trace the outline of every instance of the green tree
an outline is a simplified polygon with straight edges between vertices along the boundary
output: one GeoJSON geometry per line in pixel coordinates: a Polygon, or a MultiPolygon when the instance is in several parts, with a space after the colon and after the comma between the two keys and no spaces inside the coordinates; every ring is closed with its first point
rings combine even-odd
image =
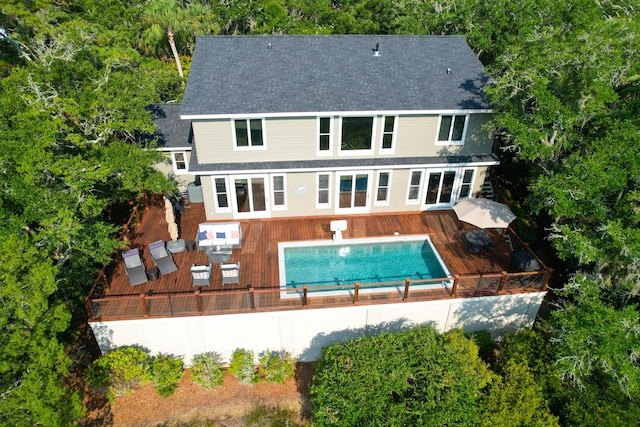
{"type": "Polygon", "coordinates": [[[529,369],[527,365],[510,359],[501,369],[503,376],[491,384],[485,396],[479,406],[480,410],[479,425],[489,427],[546,427],[559,426],[558,419],[550,411],[544,395],[543,387],[536,382],[534,375],[529,369]]]}
{"type": "Polygon", "coordinates": [[[176,32],[186,31],[190,24],[182,18],[181,14],[182,10],[177,0],[149,0],[143,13],[143,17],[150,25],[144,33],[142,38],[143,44],[146,50],[156,49],[159,44],[166,40],[169,44],[180,77],[184,77],[180,58],[176,46],[174,38],[176,32]]]}
{"type": "MultiPolygon", "coordinates": [[[[211,10],[207,3],[190,3],[187,7],[183,7],[177,0],[148,0],[144,7],[142,14],[144,21],[148,23],[148,27],[144,30],[141,40],[141,45],[146,52],[160,52],[163,43],[168,42],[170,50],[175,62],[179,76],[184,77],[180,56],[176,44],[176,39],[183,35],[193,39],[196,33],[203,34],[210,34],[217,31],[217,27],[211,14],[211,10]]],[[[185,41],[185,44],[193,44],[185,41]]]]}
{"type": "Polygon", "coordinates": [[[2,243],[0,250],[0,335],[0,393],[0,425],[29,426],[43,424],[54,426],[68,425],[82,413],[79,395],[66,389],[64,379],[68,373],[70,362],[57,336],[68,328],[71,316],[67,306],[51,299],[56,290],[55,277],[57,269],[47,252],[38,246],[36,241],[26,233],[12,233],[2,228],[0,235],[2,243]]]}
{"type": "Polygon", "coordinates": [[[640,394],[640,318],[635,303],[617,308],[605,302],[609,297],[600,294],[611,292],[610,288],[583,276],[578,276],[560,292],[565,300],[560,309],[553,312],[549,323],[556,354],[554,368],[562,380],[580,389],[584,389],[586,383],[604,383],[617,384],[623,394],[632,400],[640,394]]]}
{"type": "Polygon", "coordinates": [[[481,426],[559,426],[558,416],[553,414],[551,407],[553,402],[551,398],[559,383],[556,378],[549,363],[553,354],[551,346],[541,333],[526,328],[515,332],[509,332],[496,343],[491,355],[492,369],[499,375],[499,379],[491,384],[486,391],[480,405],[480,414],[481,426]]]}
{"type": "Polygon", "coordinates": [[[620,425],[637,414],[638,365],[636,361],[638,321],[636,310],[640,261],[639,196],[637,178],[640,174],[638,103],[640,64],[636,48],[638,30],[637,9],[629,2],[594,4],[583,2],[580,13],[556,8],[555,16],[563,16],[563,24],[538,26],[528,35],[506,47],[489,68],[497,82],[489,90],[496,107],[495,123],[508,132],[504,149],[513,152],[515,161],[530,165],[535,172],[529,185],[528,203],[533,212],[549,216],[552,241],[560,256],[578,269],[578,275],[557,292],[563,298],[549,325],[554,373],[563,382],[548,387],[556,412],[567,423],[620,425]]]}
{"type": "Polygon", "coordinates": [[[83,316],[82,300],[95,276],[96,268],[110,262],[112,254],[122,245],[114,237],[119,228],[109,222],[108,213],[111,208],[140,194],[145,189],[156,191],[171,188],[171,183],[151,167],[159,154],[137,144],[138,135],[153,131],[151,116],[143,107],[160,100],[160,93],[174,97],[178,86],[158,67],[116,38],[100,39],[102,25],[85,20],[84,3],[78,2],[73,16],[64,8],[53,4],[37,14],[32,37],[23,39],[25,60],[0,81],[0,162],[2,166],[0,203],[2,250],[0,272],[0,320],[3,334],[0,348],[0,423],[20,426],[45,425],[56,426],[71,425],[82,413],[79,396],[68,389],[65,382],[71,367],[77,373],[80,363],[69,344],[71,322],[83,316]],[[150,79],[152,69],[157,71],[158,81],[150,79]]]}
{"type": "Polygon", "coordinates": [[[478,404],[483,388],[495,378],[479,358],[477,345],[458,329],[441,335],[430,326],[422,326],[405,332],[387,333],[373,337],[365,337],[330,346],[323,349],[322,359],[317,364],[311,388],[312,402],[314,406],[314,422],[318,425],[346,426],[389,425],[399,426],[414,425],[478,425],[478,404]]]}

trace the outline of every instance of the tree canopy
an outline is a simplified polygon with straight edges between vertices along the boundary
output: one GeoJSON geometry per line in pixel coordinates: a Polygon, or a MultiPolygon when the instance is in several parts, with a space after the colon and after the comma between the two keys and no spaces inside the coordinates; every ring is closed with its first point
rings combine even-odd
{"type": "Polygon", "coordinates": [[[108,220],[110,208],[141,194],[143,190],[161,191],[173,185],[152,167],[159,154],[137,144],[137,135],[152,131],[153,124],[146,106],[162,100],[161,95],[178,96],[176,84],[163,64],[144,57],[118,39],[103,39],[105,26],[85,18],[90,11],[78,3],[64,7],[40,3],[31,6],[37,9],[34,21],[21,21],[21,8],[3,8],[4,19],[19,43],[17,56],[9,74],[0,81],[0,180],[3,190],[0,196],[2,259],[0,270],[0,319],[3,339],[0,348],[0,418],[2,424],[25,425],[70,425],[82,412],[79,396],[66,387],[65,378],[75,361],[65,347],[65,336],[71,336],[72,318],[82,316],[82,301],[95,277],[97,268],[110,262],[112,254],[123,244],[114,238],[119,227],[108,220]]]}

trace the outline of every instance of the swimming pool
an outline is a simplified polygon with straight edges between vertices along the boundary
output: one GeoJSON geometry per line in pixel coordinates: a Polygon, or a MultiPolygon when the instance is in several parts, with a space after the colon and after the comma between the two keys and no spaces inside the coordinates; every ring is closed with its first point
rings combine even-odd
{"type": "MultiPolygon", "coordinates": [[[[353,284],[357,281],[362,284],[371,284],[380,283],[379,291],[389,282],[404,282],[405,278],[416,280],[451,277],[443,261],[427,235],[418,235],[344,240],[340,242],[328,241],[279,242],[279,269],[281,290],[296,293],[306,284],[310,290],[319,291],[323,287],[330,287],[334,291],[336,286],[353,284]]],[[[431,283],[423,286],[439,287],[448,285],[448,281],[444,283],[431,283]]]]}

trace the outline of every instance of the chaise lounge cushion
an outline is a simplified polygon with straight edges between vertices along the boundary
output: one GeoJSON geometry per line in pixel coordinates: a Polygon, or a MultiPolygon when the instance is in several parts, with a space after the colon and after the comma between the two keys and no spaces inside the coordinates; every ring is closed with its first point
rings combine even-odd
{"type": "Polygon", "coordinates": [[[136,249],[134,250],[123,253],[123,258],[127,269],[130,269],[141,266],[142,264],[139,254],[138,250],[136,249]]]}
{"type": "Polygon", "coordinates": [[[149,248],[151,256],[156,264],[162,275],[166,275],[173,272],[177,271],[178,269],[170,254],[166,249],[164,241],[161,240],[156,242],[149,244],[149,248]]]}
{"type": "Polygon", "coordinates": [[[124,265],[125,271],[129,279],[131,285],[133,286],[148,282],[148,280],[143,262],[138,249],[135,248],[130,250],[123,253],[122,256],[124,261],[124,265]]]}

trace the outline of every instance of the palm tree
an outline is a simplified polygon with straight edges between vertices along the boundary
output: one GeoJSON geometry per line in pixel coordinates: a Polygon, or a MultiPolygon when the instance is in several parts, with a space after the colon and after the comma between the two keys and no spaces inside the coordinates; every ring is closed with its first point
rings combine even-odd
{"type": "Polygon", "coordinates": [[[192,17],[188,8],[186,9],[181,8],[180,3],[176,0],[149,0],[144,7],[142,15],[144,21],[151,24],[144,32],[141,41],[142,47],[147,51],[159,51],[162,43],[167,40],[170,46],[180,77],[184,77],[181,63],[175,43],[175,35],[179,33],[191,31],[192,25],[192,17]]]}

